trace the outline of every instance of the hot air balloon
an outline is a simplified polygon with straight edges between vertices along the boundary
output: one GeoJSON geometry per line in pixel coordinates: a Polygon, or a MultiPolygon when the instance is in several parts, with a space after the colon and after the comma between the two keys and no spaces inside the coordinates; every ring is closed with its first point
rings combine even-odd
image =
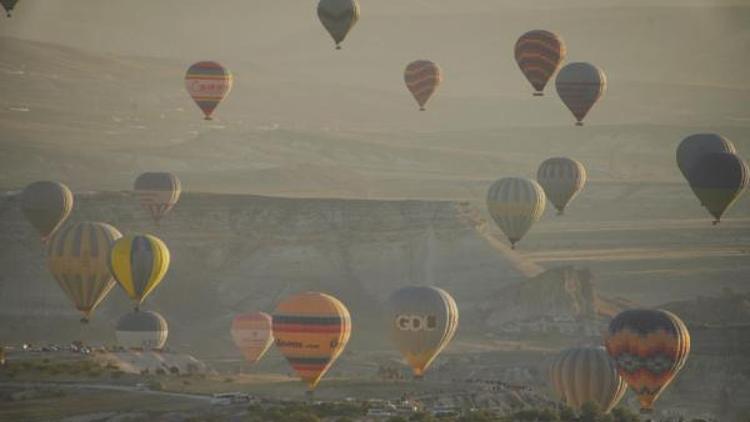
{"type": "Polygon", "coordinates": [[[425,110],[425,105],[438,88],[442,81],[442,71],[438,65],[428,60],[418,60],[410,63],[406,68],[404,76],[405,82],[407,87],[414,97],[420,107],[421,112],[425,110]]]}
{"type": "Polygon", "coordinates": [[[539,220],[544,212],[546,200],[542,187],[536,182],[530,179],[515,177],[508,177],[497,180],[490,188],[487,195],[487,204],[490,215],[507,237],[514,249],[517,242],[521,240],[535,222],[539,220]]]}
{"type": "Polygon", "coordinates": [[[690,169],[688,175],[688,180],[692,189],[703,205],[715,219],[714,224],[718,224],[725,211],[735,202],[748,186],[750,175],[750,170],[743,159],[732,153],[709,153],[701,156],[690,169]]]}
{"type": "Polygon", "coordinates": [[[516,43],[514,51],[517,64],[527,79],[536,91],[533,96],[544,96],[543,91],[550,78],[555,74],[564,60],[566,53],[566,49],[562,39],[557,35],[551,32],[543,30],[532,30],[522,35],[516,43]]]}
{"type": "Polygon", "coordinates": [[[358,21],[360,14],[360,8],[357,0],[320,0],[317,10],[318,16],[322,24],[332,37],[336,45],[336,49],[341,49],[340,44],[358,21]]]}
{"type": "Polygon", "coordinates": [[[127,235],[116,241],[112,248],[109,263],[111,272],[118,284],[123,288],[130,299],[134,301],[137,308],[150,293],[162,280],[168,269],[170,261],[170,253],[163,241],[152,235],[146,234],[142,235],[127,235]]]}
{"type": "Polygon", "coordinates": [[[42,237],[42,241],[46,242],[54,231],[66,220],[72,210],[74,198],[69,188],[61,183],[50,181],[39,181],[31,184],[26,187],[21,194],[21,209],[26,218],[39,233],[42,237]]]}
{"type": "Polygon", "coordinates": [[[98,222],[84,222],[65,227],[54,234],[49,242],[47,254],[47,263],[50,271],[59,285],[75,306],[83,315],[81,322],[87,322],[92,312],[106,296],[115,284],[109,269],[108,262],[110,251],[115,241],[122,237],[121,233],[111,225],[98,222]]]}
{"type": "Polygon", "coordinates": [[[566,206],[583,188],[585,184],[587,176],[584,166],[579,162],[570,158],[564,157],[556,157],[545,160],[540,166],[537,173],[537,181],[542,187],[548,200],[554,205],[558,212],[558,215],[562,215],[566,206]]]}
{"type": "Polygon", "coordinates": [[[686,325],[675,315],[665,310],[633,309],[621,312],[611,321],[605,340],[606,350],[617,366],[619,373],[636,394],[643,412],[650,412],[655,401],[685,364],[690,350],[690,338],[686,325]]]}
{"type": "Polygon", "coordinates": [[[601,69],[591,64],[582,62],[575,62],[567,65],[561,69],[556,78],[556,88],[559,96],[563,102],[577,119],[576,126],[583,126],[583,120],[592,107],[605,94],[607,82],[605,74],[601,69]]]}
{"type": "Polygon", "coordinates": [[[19,0],[0,0],[0,2],[6,11],[6,15],[9,19],[12,15],[12,12],[19,0]]]}
{"type": "Polygon", "coordinates": [[[168,324],[163,316],[153,311],[134,311],[122,316],[118,321],[116,327],[116,337],[119,345],[125,348],[145,350],[164,349],[168,335],[168,324]]]}
{"type": "Polygon", "coordinates": [[[232,87],[233,81],[233,77],[230,71],[218,63],[211,61],[204,61],[193,64],[188,70],[185,77],[185,82],[186,88],[189,94],[203,112],[206,120],[212,120],[212,114],[218,105],[229,93],[232,87]]]}
{"type": "Polygon", "coordinates": [[[173,208],[179,199],[181,192],[181,185],[180,181],[175,175],[165,172],[148,172],[140,175],[136,180],[134,186],[135,193],[143,207],[149,212],[156,223],[173,208]]]}
{"type": "Polygon", "coordinates": [[[604,347],[575,347],[563,351],[556,356],[550,368],[549,374],[551,385],[562,401],[578,411],[584,403],[592,402],[598,405],[605,413],[609,413],[618,403],[625,394],[627,387],[623,379],[618,373],[615,363],[609,356],[604,347]]]}
{"type": "Polygon", "coordinates": [[[677,165],[684,176],[687,180],[690,168],[705,154],[710,153],[737,153],[734,144],[729,140],[717,134],[704,133],[691,135],[685,138],[678,147],[676,153],[677,165]]]}
{"type": "Polygon", "coordinates": [[[445,290],[436,287],[420,286],[413,286],[400,289],[391,295],[387,303],[388,327],[391,339],[411,367],[415,378],[421,378],[426,370],[437,356],[447,345],[452,339],[457,329],[459,316],[458,309],[454,300],[445,290]]]}
{"type": "Polygon", "coordinates": [[[308,385],[309,391],[313,390],[344,349],[351,335],[351,318],[348,310],[342,302],[326,293],[308,292],[286,298],[278,305],[273,314],[273,333],[276,345],[302,380],[308,385]]]}
{"type": "Polygon", "coordinates": [[[233,319],[231,327],[231,335],[235,344],[245,357],[248,362],[253,364],[260,360],[272,344],[274,340],[272,332],[272,317],[268,314],[264,312],[256,312],[246,314],[238,315],[233,319]]]}

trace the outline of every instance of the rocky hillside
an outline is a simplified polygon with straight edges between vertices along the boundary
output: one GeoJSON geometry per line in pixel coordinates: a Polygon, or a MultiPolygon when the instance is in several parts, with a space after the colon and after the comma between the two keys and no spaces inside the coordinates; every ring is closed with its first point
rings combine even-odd
{"type": "MultiPolygon", "coordinates": [[[[339,296],[352,311],[355,330],[354,341],[373,342],[372,347],[380,347],[379,341],[356,333],[381,328],[380,307],[389,294],[403,285],[438,285],[453,293],[462,311],[462,336],[481,332],[488,321],[508,320],[545,313],[578,315],[591,314],[596,296],[589,281],[572,269],[557,270],[526,280],[544,270],[506,247],[481,219],[477,211],[466,203],[455,202],[294,199],[253,196],[187,193],[159,228],[154,226],[129,192],[113,193],[79,193],[76,198],[76,206],[70,221],[97,220],[111,223],[124,232],[151,232],[164,239],[172,252],[172,264],[165,280],[143,306],[163,313],[170,323],[171,347],[212,353],[230,350],[227,326],[235,313],[253,310],[272,310],[279,297],[299,291],[320,290],[339,296]]],[[[0,235],[5,246],[0,252],[0,265],[6,269],[0,276],[0,312],[5,320],[14,322],[3,327],[7,336],[23,336],[29,341],[66,340],[66,336],[77,335],[76,314],[50,276],[44,262],[43,249],[18,210],[16,196],[8,192],[0,203],[0,235]]],[[[113,341],[111,323],[129,307],[122,293],[115,289],[97,312],[88,330],[93,339],[113,341]]]]}

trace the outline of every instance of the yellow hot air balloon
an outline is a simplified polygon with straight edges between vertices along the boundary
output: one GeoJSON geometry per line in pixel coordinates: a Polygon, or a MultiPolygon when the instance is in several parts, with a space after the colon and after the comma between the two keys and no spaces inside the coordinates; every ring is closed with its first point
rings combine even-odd
{"type": "Polygon", "coordinates": [[[454,300],[445,290],[435,287],[417,286],[403,288],[395,292],[388,300],[388,327],[392,341],[400,351],[411,367],[415,378],[421,378],[426,370],[437,356],[447,345],[452,339],[458,327],[458,309],[454,300]]]}
{"type": "Polygon", "coordinates": [[[76,307],[84,316],[81,322],[87,322],[92,312],[105,297],[115,284],[109,269],[108,262],[111,249],[116,240],[122,237],[121,233],[111,225],[97,222],[84,222],[65,227],[54,234],[48,246],[47,258],[48,268],[59,285],[76,307]]]}
{"type": "Polygon", "coordinates": [[[530,179],[514,177],[508,177],[497,180],[490,188],[487,195],[487,204],[490,215],[507,237],[513,247],[543,215],[546,202],[544,191],[538,183],[530,179]]]}
{"type": "Polygon", "coordinates": [[[302,380],[308,385],[309,391],[313,390],[344,349],[351,335],[351,318],[348,310],[344,304],[333,296],[316,292],[308,292],[288,297],[279,304],[273,314],[273,333],[276,345],[302,380]]]}
{"type": "Polygon", "coordinates": [[[261,359],[268,349],[273,344],[272,323],[272,317],[264,312],[256,312],[252,313],[238,315],[233,319],[231,327],[231,335],[235,344],[245,357],[248,362],[252,364],[261,359]]]}
{"type": "Polygon", "coordinates": [[[152,235],[130,235],[123,237],[116,241],[112,249],[109,262],[111,272],[118,283],[135,303],[136,309],[150,293],[162,280],[168,269],[170,261],[170,253],[164,242],[152,235]]]}
{"type": "Polygon", "coordinates": [[[618,373],[615,363],[609,356],[603,347],[575,347],[563,351],[555,358],[550,370],[549,375],[552,386],[562,401],[572,408],[579,410],[584,403],[591,402],[597,404],[605,413],[609,413],[624,396],[627,386],[618,373]]]}
{"type": "Polygon", "coordinates": [[[685,325],[680,318],[668,311],[657,309],[630,309],[620,313],[611,321],[605,339],[605,345],[608,353],[614,361],[620,374],[637,395],[643,413],[649,413],[658,397],[671,382],[687,361],[690,349],[690,335],[685,325]]]}
{"type": "Polygon", "coordinates": [[[72,210],[74,198],[72,193],[68,187],[61,183],[50,181],[39,181],[31,184],[26,187],[21,194],[21,210],[26,218],[40,234],[43,242],[46,242],[52,234],[67,218],[72,210]]]}

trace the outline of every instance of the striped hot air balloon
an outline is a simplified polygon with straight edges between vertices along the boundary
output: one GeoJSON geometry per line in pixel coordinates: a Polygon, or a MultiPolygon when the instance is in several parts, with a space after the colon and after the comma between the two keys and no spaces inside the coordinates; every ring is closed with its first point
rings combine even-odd
{"type": "Polygon", "coordinates": [[[111,249],[115,241],[122,237],[121,233],[111,225],[97,222],[84,222],[65,227],[54,234],[49,243],[47,254],[47,264],[50,271],[59,285],[75,306],[83,315],[82,323],[88,322],[92,312],[106,296],[115,284],[109,269],[108,262],[111,249]]]}
{"type": "Polygon", "coordinates": [[[6,15],[9,19],[12,15],[12,12],[19,0],[0,0],[0,2],[6,11],[6,15]]]}
{"type": "Polygon", "coordinates": [[[489,213],[498,226],[504,232],[514,249],[516,243],[521,240],[528,231],[543,215],[546,201],[543,189],[537,182],[527,178],[509,177],[497,180],[490,188],[487,195],[487,204],[489,213]]]}
{"type": "Polygon", "coordinates": [[[134,190],[137,197],[142,206],[149,212],[154,221],[158,224],[161,218],[165,215],[172,209],[179,199],[181,192],[181,181],[173,174],[165,172],[148,172],[140,175],[135,181],[134,186],[134,190]]]}
{"type": "Polygon", "coordinates": [[[341,49],[340,44],[358,21],[360,14],[360,8],[357,0],[320,0],[317,10],[318,16],[322,24],[332,37],[336,45],[336,49],[341,49]]]}
{"type": "Polygon", "coordinates": [[[168,337],[168,326],[167,322],[163,316],[153,311],[134,311],[124,315],[118,320],[116,327],[116,337],[119,345],[128,349],[151,350],[159,350],[164,348],[168,337]]]}
{"type": "Polygon", "coordinates": [[[584,166],[579,162],[573,159],[565,157],[556,157],[545,160],[540,166],[537,173],[537,180],[544,190],[547,198],[555,207],[558,211],[558,215],[562,215],[566,206],[583,188],[585,184],[587,176],[584,166]]]}
{"type": "Polygon", "coordinates": [[[566,53],[566,49],[562,39],[557,35],[551,32],[543,30],[532,30],[522,35],[518,40],[515,45],[514,53],[516,62],[524,75],[536,91],[533,96],[544,96],[543,91],[550,78],[555,74],[564,60],[566,53]]]}
{"type": "Polygon", "coordinates": [[[351,318],[348,310],[342,302],[326,293],[308,292],[288,297],[279,304],[273,314],[273,333],[276,345],[302,380],[308,385],[309,391],[313,390],[344,349],[349,340],[351,332],[351,318]]]}
{"type": "Polygon", "coordinates": [[[676,158],[678,166],[684,177],[687,179],[691,167],[704,155],[708,153],[737,153],[734,144],[728,139],[720,135],[711,133],[702,133],[688,136],[679,144],[676,153],[676,158]]]}
{"type": "Polygon", "coordinates": [[[388,327],[391,339],[411,367],[415,377],[420,379],[436,357],[448,344],[452,339],[457,329],[459,316],[458,309],[454,299],[444,290],[436,287],[420,286],[413,286],[400,289],[391,295],[387,303],[388,327]]]}
{"type": "Polygon", "coordinates": [[[722,216],[731,205],[740,197],[747,187],[750,180],[750,170],[744,160],[735,154],[731,153],[709,153],[701,156],[690,169],[688,173],[688,180],[692,189],[703,205],[715,219],[713,224],[718,224],[722,216]]]}
{"type": "Polygon", "coordinates": [[[604,347],[575,347],[563,351],[556,356],[550,368],[549,375],[551,385],[561,400],[574,409],[579,410],[586,402],[592,402],[598,405],[605,413],[609,413],[623,397],[627,389],[627,385],[619,374],[615,363],[609,356],[604,347]]]}
{"type": "Polygon", "coordinates": [[[233,84],[233,76],[229,70],[216,62],[210,61],[203,61],[194,64],[188,69],[185,78],[185,85],[189,94],[203,112],[206,120],[211,120],[213,112],[218,105],[229,93],[233,84]]]}
{"type": "Polygon", "coordinates": [[[563,102],[577,119],[576,126],[583,126],[583,120],[592,107],[605,94],[607,82],[606,76],[601,69],[591,64],[582,62],[575,62],[567,65],[561,69],[556,78],[556,88],[559,96],[563,102]]]}
{"type": "Polygon", "coordinates": [[[438,65],[428,60],[418,60],[410,63],[406,68],[404,75],[405,82],[407,87],[414,97],[418,104],[421,111],[425,110],[425,105],[435,92],[443,80],[442,71],[438,65]]]}
{"type": "Polygon", "coordinates": [[[248,362],[253,364],[259,361],[273,343],[274,340],[272,332],[272,317],[268,314],[264,312],[256,312],[252,313],[237,315],[233,320],[231,326],[231,335],[235,344],[245,357],[248,362]]]}
{"type": "Polygon", "coordinates": [[[170,261],[170,253],[163,241],[152,235],[146,234],[142,235],[128,235],[117,240],[111,250],[109,263],[111,272],[118,283],[124,290],[130,299],[134,301],[137,309],[143,301],[161,282],[168,269],[170,261]]]}
{"type": "Polygon", "coordinates": [[[26,218],[38,232],[41,236],[45,243],[54,232],[68,217],[73,207],[74,199],[73,195],[69,188],[62,183],[51,181],[39,181],[31,184],[26,187],[21,194],[21,210],[26,218]]]}
{"type": "Polygon", "coordinates": [[[675,315],[665,310],[633,309],[621,312],[611,321],[605,340],[606,350],[615,363],[620,374],[637,395],[643,412],[649,412],[659,396],[670,383],[685,364],[690,350],[690,336],[685,324],[675,315]]]}

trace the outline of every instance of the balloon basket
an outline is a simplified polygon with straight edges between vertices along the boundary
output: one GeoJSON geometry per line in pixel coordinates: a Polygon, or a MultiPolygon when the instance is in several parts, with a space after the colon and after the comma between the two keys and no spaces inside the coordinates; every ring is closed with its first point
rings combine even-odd
{"type": "Polygon", "coordinates": [[[534,92],[533,95],[535,97],[543,97],[544,95],[544,93],[542,92],[534,92]]]}
{"type": "Polygon", "coordinates": [[[575,126],[584,126],[583,122],[578,121],[578,122],[575,123],[575,126]]]}

